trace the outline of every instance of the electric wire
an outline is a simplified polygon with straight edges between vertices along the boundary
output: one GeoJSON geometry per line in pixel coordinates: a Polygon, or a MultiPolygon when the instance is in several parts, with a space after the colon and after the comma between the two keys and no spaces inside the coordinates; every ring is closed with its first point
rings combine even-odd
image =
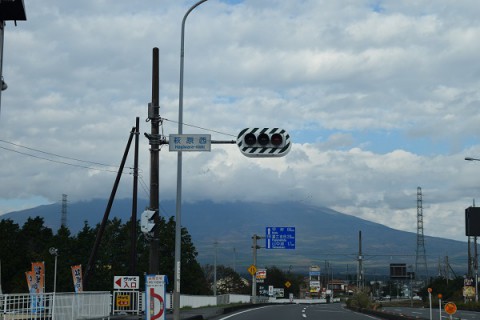
{"type": "MultiPolygon", "coordinates": [[[[215,130],[202,127],[190,124],[184,123],[183,124],[183,125],[199,129],[206,131],[212,132],[224,135],[233,137],[237,137],[237,135],[230,134],[215,130]]],[[[174,123],[178,124],[178,121],[170,120],[166,118],[162,118],[162,120],[163,120],[174,123]]]]}
{"type": "MultiPolygon", "coordinates": [[[[118,171],[107,169],[97,168],[89,166],[71,163],[66,162],[47,158],[23,152],[16,150],[11,149],[1,146],[0,147],[0,148],[9,151],[24,155],[38,159],[44,160],[55,163],[60,164],[76,167],[85,169],[102,171],[115,173],[118,171]]],[[[123,172],[123,174],[128,174],[124,172],[123,172]]]]}
{"type": "Polygon", "coordinates": [[[29,147],[18,144],[8,141],[1,139],[0,138],[0,142],[1,142],[12,145],[17,147],[26,149],[32,151],[38,152],[44,154],[54,156],[60,158],[71,160],[79,162],[88,163],[103,166],[116,168],[118,166],[101,163],[92,161],[84,160],[66,156],[44,151],[42,150],[29,147]]]}

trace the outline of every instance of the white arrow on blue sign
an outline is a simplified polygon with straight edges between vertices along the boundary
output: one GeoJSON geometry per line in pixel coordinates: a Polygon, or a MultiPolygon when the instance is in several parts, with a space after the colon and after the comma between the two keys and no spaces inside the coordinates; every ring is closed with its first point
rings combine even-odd
{"type": "Polygon", "coordinates": [[[295,227],[266,227],[266,249],[295,249],[295,227]]]}

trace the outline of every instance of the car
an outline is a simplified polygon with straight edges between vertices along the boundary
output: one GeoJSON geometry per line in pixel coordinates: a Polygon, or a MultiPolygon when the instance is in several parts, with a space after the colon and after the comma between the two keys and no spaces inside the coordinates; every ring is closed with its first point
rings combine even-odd
{"type": "Polygon", "coordinates": [[[421,302],[422,298],[419,296],[414,296],[413,295],[412,300],[420,300],[421,302]]]}

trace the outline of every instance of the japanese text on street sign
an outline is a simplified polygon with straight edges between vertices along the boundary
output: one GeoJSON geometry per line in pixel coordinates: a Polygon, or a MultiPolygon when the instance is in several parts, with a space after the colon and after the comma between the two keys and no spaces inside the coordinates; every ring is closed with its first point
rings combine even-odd
{"type": "Polygon", "coordinates": [[[114,276],[114,289],[117,290],[126,290],[124,289],[138,290],[140,289],[139,284],[139,277],[137,276],[114,276]]]}
{"type": "Polygon", "coordinates": [[[168,280],[165,275],[146,275],[145,282],[146,289],[145,290],[145,298],[146,296],[145,308],[146,320],[165,320],[166,318],[165,312],[166,306],[166,287],[168,280]]]}
{"type": "Polygon", "coordinates": [[[211,135],[207,134],[169,134],[169,151],[211,151],[211,135]]]}
{"type": "Polygon", "coordinates": [[[295,227],[266,227],[266,249],[295,249],[295,227]]]}

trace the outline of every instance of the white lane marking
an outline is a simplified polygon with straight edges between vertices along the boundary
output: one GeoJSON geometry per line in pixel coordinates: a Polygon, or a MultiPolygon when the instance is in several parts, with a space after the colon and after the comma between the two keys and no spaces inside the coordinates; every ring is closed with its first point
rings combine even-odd
{"type": "Polygon", "coordinates": [[[230,318],[240,314],[256,310],[266,308],[271,306],[264,306],[262,307],[249,309],[235,313],[219,319],[220,320],[222,320],[230,318]]]}

